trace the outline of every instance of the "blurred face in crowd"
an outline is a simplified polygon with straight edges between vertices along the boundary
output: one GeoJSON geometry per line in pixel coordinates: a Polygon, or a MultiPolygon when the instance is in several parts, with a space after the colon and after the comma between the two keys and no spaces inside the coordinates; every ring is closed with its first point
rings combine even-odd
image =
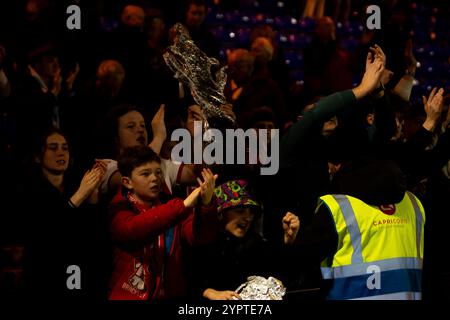
{"type": "Polygon", "coordinates": [[[404,120],[401,114],[396,114],[395,118],[396,122],[396,132],[392,140],[397,141],[401,141],[404,137],[404,120]]]}
{"type": "Polygon", "coordinates": [[[34,67],[41,77],[46,78],[52,79],[60,68],[59,59],[55,56],[50,55],[46,56],[43,56],[41,60],[39,62],[38,61],[34,67]]]}
{"type": "Polygon", "coordinates": [[[142,29],[144,25],[145,17],[145,13],[143,9],[141,7],[133,5],[129,5],[124,8],[122,12],[121,19],[122,23],[129,27],[142,29]]]}
{"type": "Polygon", "coordinates": [[[204,20],[206,16],[206,7],[202,5],[191,4],[188,9],[186,15],[186,23],[187,27],[194,29],[198,29],[200,27],[204,20]]]}
{"type": "Polygon", "coordinates": [[[149,25],[147,31],[147,40],[149,47],[152,47],[157,46],[165,34],[166,26],[164,20],[160,17],[153,17],[149,23],[149,25]]]}
{"type": "Polygon", "coordinates": [[[47,137],[46,144],[43,151],[41,158],[36,160],[41,166],[44,170],[49,172],[53,174],[61,174],[67,170],[69,163],[69,149],[68,144],[64,136],[57,133],[54,133],[47,137]]]}
{"type": "Polygon", "coordinates": [[[254,219],[254,212],[249,208],[235,208],[226,210],[223,214],[223,222],[225,226],[225,230],[233,235],[238,238],[243,238],[249,229],[254,219]]]}
{"type": "Polygon", "coordinates": [[[254,56],[256,61],[261,62],[266,62],[271,61],[274,53],[274,49],[273,46],[269,40],[267,38],[263,37],[258,37],[252,42],[251,47],[251,51],[254,56]]]}
{"type": "MultiPolygon", "coordinates": [[[[194,121],[204,121],[205,119],[203,112],[200,106],[196,105],[191,105],[188,109],[188,115],[186,124],[186,128],[190,133],[193,138],[195,138],[194,125],[194,121]]],[[[200,132],[198,132],[198,134],[203,134],[200,132]]]]}
{"type": "Polygon", "coordinates": [[[145,203],[152,203],[158,199],[163,179],[162,170],[160,164],[154,161],[142,165],[135,168],[132,172],[130,177],[122,177],[122,182],[124,186],[131,190],[137,198],[141,201],[145,203]]]}
{"type": "Polygon", "coordinates": [[[104,60],[99,66],[97,70],[97,79],[96,84],[100,91],[106,91],[108,95],[114,96],[118,94],[122,86],[125,77],[125,73],[124,69],[121,64],[117,61],[113,60],[104,60]]]}
{"type": "Polygon", "coordinates": [[[228,55],[228,71],[231,78],[235,81],[238,86],[240,86],[246,82],[250,78],[254,68],[254,58],[250,52],[246,50],[242,49],[237,49],[233,51],[228,55]]]}
{"type": "Polygon", "coordinates": [[[130,111],[118,119],[118,137],[119,149],[123,150],[122,149],[130,147],[147,145],[148,136],[143,115],[137,111],[130,111]]]}
{"type": "Polygon", "coordinates": [[[25,5],[25,11],[27,20],[31,22],[38,20],[42,14],[44,10],[46,10],[49,5],[48,0],[28,0],[25,5]]]}

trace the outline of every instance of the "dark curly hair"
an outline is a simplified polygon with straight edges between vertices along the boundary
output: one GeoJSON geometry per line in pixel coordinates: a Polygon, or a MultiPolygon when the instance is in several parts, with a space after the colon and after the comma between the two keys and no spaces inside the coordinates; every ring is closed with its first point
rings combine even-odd
{"type": "Polygon", "coordinates": [[[138,146],[134,147],[126,148],[120,155],[118,159],[118,167],[119,171],[122,176],[131,177],[132,172],[135,168],[147,163],[154,162],[161,163],[159,156],[150,148],[146,146],[138,146]]]}

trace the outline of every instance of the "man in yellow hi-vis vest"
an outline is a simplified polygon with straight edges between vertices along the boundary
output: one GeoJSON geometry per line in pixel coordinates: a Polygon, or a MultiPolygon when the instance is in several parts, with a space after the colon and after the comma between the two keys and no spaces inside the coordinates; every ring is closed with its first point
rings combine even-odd
{"type": "Polygon", "coordinates": [[[339,299],[416,300],[421,299],[422,269],[425,214],[422,204],[414,195],[406,190],[400,169],[391,161],[372,160],[354,165],[351,169],[340,172],[337,189],[343,194],[331,194],[320,197],[319,205],[315,215],[330,215],[334,222],[336,251],[323,261],[321,267],[322,276],[326,285],[326,299],[339,299]]]}

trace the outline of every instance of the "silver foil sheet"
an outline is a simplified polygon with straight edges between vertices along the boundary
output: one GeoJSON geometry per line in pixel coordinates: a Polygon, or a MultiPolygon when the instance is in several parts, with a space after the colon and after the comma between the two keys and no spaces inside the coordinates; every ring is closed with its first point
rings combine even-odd
{"type": "Polygon", "coordinates": [[[241,296],[242,300],[282,300],[282,299],[286,292],[286,289],[281,281],[277,279],[272,277],[266,278],[258,276],[252,276],[247,278],[247,282],[243,283],[236,291],[241,296]]]}
{"type": "MultiPolygon", "coordinates": [[[[203,110],[206,119],[210,119],[215,117],[228,119],[232,124],[235,121],[221,111],[221,105],[226,104],[226,99],[223,93],[227,79],[225,67],[219,68],[219,63],[217,59],[209,57],[197,47],[191,38],[187,29],[182,24],[178,23],[174,26],[175,33],[174,44],[168,47],[163,56],[167,65],[174,73],[174,77],[178,79],[190,87],[192,96],[195,101],[203,110]]],[[[209,126],[205,124],[205,130],[209,126]]]]}

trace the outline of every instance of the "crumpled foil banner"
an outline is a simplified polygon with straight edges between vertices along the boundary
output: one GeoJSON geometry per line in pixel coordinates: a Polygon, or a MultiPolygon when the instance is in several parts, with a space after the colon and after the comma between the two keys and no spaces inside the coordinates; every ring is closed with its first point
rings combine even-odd
{"type": "Polygon", "coordinates": [[[286,289],[281,281],[275,278],[271,277],[267,279],[263,277],[257,276],[251,276],[247,278],[247,282],[243,283],[236,291],[241,296],[242,300],[282,300],[282,297],[286,294],[286,289]]]}
{"type": "MultiPolygon", "coordinates": [[[[234,123],[233,119],[225,114],[221,109],[220,106],[227,103],[224,94],[223,94],[227,79],[226,72],[226,67],[219,68],[212,76],[212,67],[219,67],[219,60],[209,57],[195,45],[187,30],[182,24],[178,23],[174,26],[175,34],[174,44],[169,47],[163,55],[165,61],[168,66],[174,73],[174,77],[180,80],[188,86],[195,101],[202,109],[206,119],[216,118],[224,118],[234,123]]],[[[208,127],[206,123],[205,129],[208,127]]]]}

